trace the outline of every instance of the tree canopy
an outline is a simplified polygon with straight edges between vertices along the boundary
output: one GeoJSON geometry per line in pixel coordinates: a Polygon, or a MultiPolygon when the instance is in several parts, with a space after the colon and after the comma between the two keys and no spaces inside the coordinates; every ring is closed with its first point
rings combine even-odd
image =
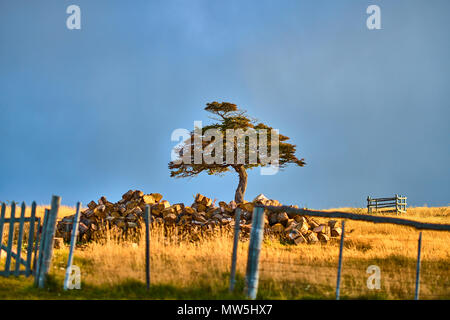
{"type": "Polygon", "coordinates": [[[280,170],[290,164],[294,164],[301,167],[305,165],[304,159],[299,159],[295,156],[296,150],[296,145],[288,143],[289,137],[280,134],[270,126],[249,117],[244,110],[240,110],[235,103],[223,102],[212,102],[206,104],[205,110],[213,115],[211,117],[215,122],[200,128],[196,128],[190,133],[190,137],[180,146],[175,151],[179,158],[171,161],[168,166],[170,170],[171,177],[192,177],[204,172],[211,175],[222,174],[233,169],[239,174],[239,184],[234,198],[237,203],[243,202],[247,183],[247,175],[246,170],[258,167],[265,167],[275,164],[280,170]]]}

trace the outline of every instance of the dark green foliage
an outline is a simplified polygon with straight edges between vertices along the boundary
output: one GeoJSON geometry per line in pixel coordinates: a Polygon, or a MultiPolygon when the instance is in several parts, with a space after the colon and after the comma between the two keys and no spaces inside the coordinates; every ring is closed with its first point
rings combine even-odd
{"type": "MultiPolygon", "coordinates": [[[[176,151],[180,158],[183,157],[185,150],[190,150],[190,161],[170,161],[169,166],[171,177],[188,177],[195,176],[202,172],[205,172],[211,175],[216,174],[222,174],[233,169],[239,174],[240,181],[235,198],[236,202],[242,202],[246,187],[247,181],[247,174],[245,170],[266,166],[272,154],[272,144],[271,127],[247,116],[245,111],[238,109],[237,105],[227,102],[213,102],[206,105],[205,110],[213,114],[212,118],[215,122],[205,126],[201,130],[198,128],[191,132],[191,138],[185,141],[183,145],[176,151]],[[205,135],[209,129],[215,130],[222,135],[222,144],[223,146],[222,157],[217,153],[219,160],[212,163],[206,163],[202,157],[202,162],[195,164],[194,154],[196,150],[205,155],[205,150],[212,149],[209,154],[213,157],[216,157],[216,149],[212,148],[214,144],[215,140],[214,136],[209,139],[205,139],[205,135]],[[262,156],[258,144],[251,145],[250,139],[245,133],[254,130],[259,130],[262,129],[267,129],[267,157],[262,156]],[[227,129],[241,130],[233,139],[230,147],[234,149],[234,160],[226,159],[227,143],[227,129]],[[240,162],[238,158],[238,150],[245,150],[244,161],[240,162]],[[202,144],[196,146],[194,136],[202,137],[202,144]],[[256,154],[256,162],[251,162],[251,154],[256,154]],[[243,141],[238,139],[243,137],[243,141]]],[[[278,167],[281,169],[291,163],[300,166],[305,166],[304,159],[299,159],[295,156],[296,146],[286,142],[290,138],[280,134],[277,142],[279,150],[278,167]]]]}

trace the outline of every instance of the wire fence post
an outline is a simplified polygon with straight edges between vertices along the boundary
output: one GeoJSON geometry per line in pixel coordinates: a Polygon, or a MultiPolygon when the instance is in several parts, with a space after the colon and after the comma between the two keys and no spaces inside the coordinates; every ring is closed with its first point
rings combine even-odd
{"type": "Polygon", "coordinates": [[[422,236],[422,232],[419,233],[418,248],[418,253],[417,260],[416,273],[415,292],[415,300],[419,300],[420,280],[420,276],[421,258],[421,254],[422,236]]]}
{"type": "Polygon", "coordinates": [[[145,208],[145,226],[146,230],[145,234],[146,238],[146,281],[147,291],[151,290],[150,289],[150,228],[151,220],[150,207],[148,204],[145,208]]]}
{"type": "Polygon", "coordinates": [[[246,281],[246,286],[247,296],[251,299],[256,299],[257,292],[258,288],[259,274],[259,258],[264,232],[264,207],[255,207],[253,213],[252,222],[252,226],[249,246],[247,266],[246,281]]]}
{"type": "Polygon", "coordinates": [[[72,224],[71,237],[71,241],[69,255],[66,270],[65,278],[63,287],[65,291],[66,289],[67,291],[69,283],[71,272],[72,274],[72,268],[73,256],[76,244],[78,233],[79,223],[80,219],[81,203],[79,202],[78,201],[76,209],[76,213],[73,219],[72,224]]]}
{"type": "Polygon", "coordinates": [[[240,228],[240,219],[241,209],[237,207],[235,214],[235,223],[234,238],[232,256],[231,266],[230,277],[230,284],[229,291],[233,293],[235,285],[236,279],[235,281],[236,269],[237,253],[238,247],[240,228]]]}
{"type": "Polygon", "coordinates": [[[342,267],[342,263],[343,247],[344,242],[345,226],[345,221],[342,221],[342,232],[340,242],[340,249],[339,254],[338,271],[337,275],[336,294],[336,300],[339,300],[340,298],[340,283],[342,267]]]}

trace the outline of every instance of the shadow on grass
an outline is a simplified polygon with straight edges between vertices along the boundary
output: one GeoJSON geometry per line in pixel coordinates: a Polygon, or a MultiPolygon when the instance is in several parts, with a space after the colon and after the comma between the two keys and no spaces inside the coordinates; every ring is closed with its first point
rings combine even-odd
{"type": "Polygon", "coordinates": [[[10,299],[14,300],[19,299],[34,300],[32,299],[61,300],[67,299],[74,300],[120,300],[124,299],[129,300],[144,300],[148,299],[157,300],[176,300],[180,299],[193,300],[213,300],[217,299],[226,300],[247,299],[243,293],[243,285],[237,285],[234,293],[230,293],[227,287],[219,288],[220,287],[200,283],[197,287],[179,287],[169,284],[157,284],[151,285],[148,291],[145,282],[134,279],[128,279],[120,283],[112,285],[98,285],[82,284],[81,289],[63,291],[63,279],[53,275],[48,278],[45,289],[39,289],[33,286],[33,278],[16,277],[6,278],[0,284],[0,299],[10,299]]]}

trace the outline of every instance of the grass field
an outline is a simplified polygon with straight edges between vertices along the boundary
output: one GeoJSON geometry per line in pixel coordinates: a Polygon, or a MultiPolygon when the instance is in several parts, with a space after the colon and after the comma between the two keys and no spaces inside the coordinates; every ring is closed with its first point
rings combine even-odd
{"type": "MultiPolygon", "coordinates": [[[[145,243],[118,243],[112,239],[98,243],[91,243],[76,250],[74,264],[81,268],[82,289],[63,292],[62,285],[69,248],[55,249],[49,288],[42,290],[33,288],[31,278],[18,277],[0,278],[0,299],[244,299],[244,279],[247,256],[248,241],[244,239],[239,243],[237,268],[238,277],[235,293],[228,293],[230,265],[232,246],[232,233],[219,233],[213,238],[192,243],[180,240],[175,236],[165,238],[161,227],[151,231],[151,290],[147,293],[145,285],[145,243]]],[[[417,251],[418,231],[412,228],[347,220],[341,288],[341,299],[413,299],[417,251]],[[368,276],[366,270],[369,265],[378,265],[381,270],[381,289],[369,290],[366,284],[368,276]]],[[[339,249],[339,239],[326,244],[298,245],[287,244],[273,238],[266,238],[262,249],[260,265],[259,299],[334,299],[339,249]]],[[[420,299],[450,299],[450,232],[423,231],[422,265],[420,299]]],[[[450,224],[450,207],[433,208],[417,207],[409,209],[404,218],[425,222],[450,224]]],[[[60,217],[74,213],[74,208],[63,207],[60,211],[60,217]]],[[[365,209],[351,208],[341,208],[338,210],[355,213],[365,213],[365,209]]],[[[44,213],[41,206],[38,213],[44,213]]]]}

